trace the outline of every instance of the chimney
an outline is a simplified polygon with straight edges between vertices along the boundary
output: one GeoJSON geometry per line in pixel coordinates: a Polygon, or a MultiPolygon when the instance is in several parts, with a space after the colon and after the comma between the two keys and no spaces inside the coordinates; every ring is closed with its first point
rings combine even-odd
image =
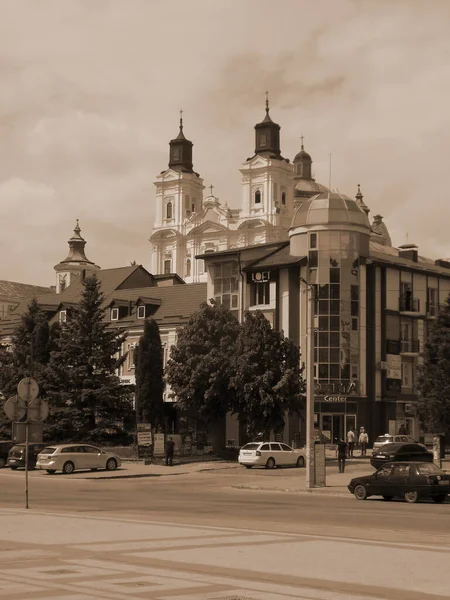
{"type": "Polygon", "coordinates": [[[400,246],[399,247],[399,257],[416,262],[418,262],[418,247],[414,244],[405,244],[400,246]]]}

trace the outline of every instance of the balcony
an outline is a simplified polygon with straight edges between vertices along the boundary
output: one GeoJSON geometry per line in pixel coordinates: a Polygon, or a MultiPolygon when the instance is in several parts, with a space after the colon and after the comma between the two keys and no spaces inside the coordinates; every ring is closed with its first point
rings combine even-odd
{"type": "Polygon", "coordinates": [[[420,351],[420,341],[417,339],[403,339],[401,340],[400,353],[403,354],[418,354],[420,351]]]}
{"type": "Polygon", "coordinates": [[[420,298],[413,298],[407,294],[399,297],[399,311],[401,312],[418,313],[420,310],[420,298]]]}

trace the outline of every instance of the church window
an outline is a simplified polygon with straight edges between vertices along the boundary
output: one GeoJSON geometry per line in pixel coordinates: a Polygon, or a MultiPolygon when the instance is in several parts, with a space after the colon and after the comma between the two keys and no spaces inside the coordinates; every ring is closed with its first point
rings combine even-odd
{"type": "Polygon", "coordinates": [[[191,260],[189,257],[186,261],[186,277],[190,277],[191,275],[191,260]]]}
{"type": "Polygon", "coordinates": [[[286,193],[283,191],[281,195],[281,197],[282,205],[286,205],[286,193]]]}
{"type": "Polygon", "coordinates": [[[186,215],[189,216],[190,216],[191,212],[191,206],[190,197],[187,193],[185,196],[185,205],[186,215]]]}
{"type": "Polygon", "coordinates": [[[256,190],[254,198],[255,204],[260,204],[261,202],[261,194],[260,190],[256,190]]]}
{"type": "Polygon", "coordinates": [[[173,217],[173,207],[171,202],[168,202],[166,206],[166,218],[168,219],[172,219],[173,217]]]}
{"type": "Polygon", "coordinates": [[[171,272],[171,258],[165,258],[164,261],[164,274],[170,274],[171,272]]]}
{"type": "Polygon", "coordinates": [[[273,185],[273,200],[276,201],[277,201],[278,197],[278,184],[274,182],[273,185]]]}
{"type": "Polygon", "coordinates": [[[67,286],[67,274],[63,274],[65,275],[60,275],[59,281],[60,285],[60,289],[59,290],[61,294],[66,288],[67,286]]]}

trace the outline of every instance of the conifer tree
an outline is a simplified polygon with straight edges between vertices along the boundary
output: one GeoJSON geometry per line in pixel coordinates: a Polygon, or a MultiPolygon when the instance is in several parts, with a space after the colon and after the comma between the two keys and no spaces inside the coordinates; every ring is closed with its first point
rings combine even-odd
{"type": "Polygon", "coordinates": [[[443,433],[450,436],[450,295],[440,311],[435,322],[430,329],[427,341],[424,350],[424,361],[419,373],[418,385],[419,389],[419,398],[417,408],[419,418],[425,431],[431,433],[443,433]]]}
{"type": "Polygon", "coordinates": [[[137,420],[140,423],[150,423],[154,429],[164,429],[163,395],[164,389],[163,350],[158,326],[154,318],[144,322],[144,332],[139,341],[139,345],[135,348],[134,361],[135,366],[136,388],[135,392],[137,420]]]}
{"type": "Polygon", "coordinates": [[[83,290],[79,304],[67,313],[67,320],[61,328],[54,349],[51,353],[48,371],[48,396],[53,412],[47,426],[47,433],[50,437],[59,438],[63,437],[75,440],[104,441],[122,436],[124,420],[131,414],[131,401],[129,388],[122,385],[116,371],[125,360],[127,356],[118,357],[125,336],[116,330],[110,329],[104,319],[106,308],[102,306],[104,297],[100,289],[100,283],[95,275],[84,279],[83,290]]]}
{"type": "Polygon", "coordinates": [[[248,434],[251,438],[261,433],[267,437],[271,430],[281,432],[284,427],[286,414],[302,411],[304,403],[305,383],[302,377],[302,368],[300,364],[300,353],[298,347],[280,331],[274,330],[261,311],[245,313],[244,321],[241,325],[236,348],[235,373],[231,381],[236,400],[233,410],[239,414],[239,419],[245,419],[248,434]]]}

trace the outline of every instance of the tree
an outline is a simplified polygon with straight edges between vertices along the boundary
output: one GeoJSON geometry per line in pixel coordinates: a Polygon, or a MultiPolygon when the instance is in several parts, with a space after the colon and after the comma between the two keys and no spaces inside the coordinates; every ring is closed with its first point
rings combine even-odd
{"type": "Polygon", "coordinates": [[[122,385],[116,372],[126,359],[126,355],[120,357],[120,352],[125,336],[116,330],[110,329],[104,318],[107,310],[103,306],[104,297],[100,289],[100,283],[94,274],[83,281],[83,290],[79,304],[67,313],[67,322],[62,326],[48,365],[48,394],[51,410],[51,416],[47,425],[48,436],[61,439],[103,441],[118,441],[123,435],[124,419],[129,418],[132,411],[129,387],[122,385]]]}
{"type": "Polygon", "coordinates": [[[144,322],[144,332],[139,341],[139,345],[135,348],[134,361],[135,366],[136,388],[135,393],[137,418],[138,422],[151,423],[155,429],[164,428],[163,398],[164,386],[163,351],[158,324],[153,318],[144,322]]]}
{"type": "Polygon", "coordinates": [[[12,337],[11,351],[9,354],[7,367],[2,378],[2,391],[5,396],[15,395],[18,382],[24,377],[32,376],[38,381],[40,388],[40,396],[45,398],[46,388],[46,366],[49,362],[50,352],[57,334],[57,326],[50,329],[46,313],[41,310],[36,300],[32,299],[26,313],[22,316],[21,320],[12,337]]]}
{"type": "Polygon", "coordinates": [[[205,302],[201,304],[199,310],[191,316],[187,324],[179,330],[176,345],[171,348],[170,359],[166,367],[167,381],[172,390],[172,396],[177,398],[179,406],[204,419],[210,426],[215,450],[224,445],[225,437],[225,416],[233,405],[232,391],[229,386],[233,371],[233,360],[239,328],[239,323],[232,313],[222,305],[216,305],[212,299],[210,304],[205,302]]]}
{"type": "Polygon", "coordinates": [[[234,369],[235,373],[231,380],[231,385],[234,389],[235,399],[234,411],[240,415],[240,419],[245,418],[248,433],[252,438],[261,432],[267,437],[271,430],[281,431],[285,424],[285,415],[300,411],[304,404],[305,383],[302,377],[302,369],[300,365],[300,353],[298,347],[280,331],[274,330],[261,311],[246,313],[238,337],[234,369]]]}
{"type": "Polygon", "coordinates": [[[425,431],[432,433],[443,433],[450,436],[450,295],[440,311],[435,322],[430,330],[424,350],[424,362],[419,371],[418,385],[419,389],[419,397],[417,407],[418,415],[425,431]]]}

